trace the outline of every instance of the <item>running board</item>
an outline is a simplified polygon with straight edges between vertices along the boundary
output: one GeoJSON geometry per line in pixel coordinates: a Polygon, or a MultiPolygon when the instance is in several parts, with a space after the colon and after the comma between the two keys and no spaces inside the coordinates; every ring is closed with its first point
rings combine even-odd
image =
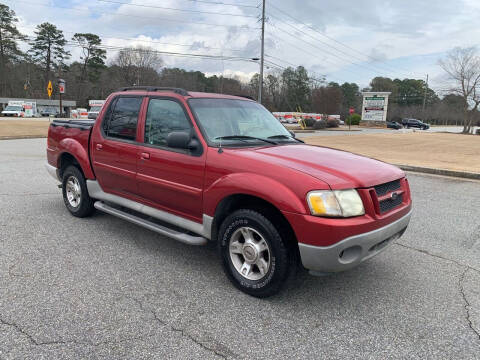
{"type": "Polygon", "coordinates": [[[109,193],[104,192],[97,181],[93,180],[87,180],[87,186],[88,192],[91,198],[97,200],[115,204],[133,210],[137,212],[154,218],[164,222],[187,230],[207,239],[211,239],[213,219],[212,217],[205,214],[203,214],[202,223],[198,223],[194,221],[173,214],[162,210],[157,209],[135,201],[109,193]]]}
{"type": "Polygon", "coordinates": [[[186,244],[193,245],[203,245],[207,244],[208,240],[206,238],[198,236],[193,236],[185,233],[179,232],[169,228],[144,219],[110,206],[106,204],[101,201],[97,201],[94,203],[94,207],[99,210],[148,229],[181,242],[186,244]]]}

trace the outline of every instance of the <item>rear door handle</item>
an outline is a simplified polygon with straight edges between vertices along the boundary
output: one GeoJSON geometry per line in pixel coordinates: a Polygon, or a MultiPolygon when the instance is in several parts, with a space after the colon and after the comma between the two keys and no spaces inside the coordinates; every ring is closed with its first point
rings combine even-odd
{"type": "Polygon", "coordinates": [[[96,148],[97,150],[101,150],[103,147],[103,145],[101,144],[96,144],[96,148]]]}
{"type": "Polygon", "coordinates": [[[141,155],[141,159],[145,160],[150,159],[150,154],[145,152],[142,152],[141,155]]]}

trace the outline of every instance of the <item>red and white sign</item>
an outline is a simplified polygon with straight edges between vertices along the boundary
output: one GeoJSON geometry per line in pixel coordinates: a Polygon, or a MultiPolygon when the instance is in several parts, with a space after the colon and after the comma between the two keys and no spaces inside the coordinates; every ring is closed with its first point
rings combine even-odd
{"type": "Polygon", "coordinates": [[[64,94],[65,92],[65,80],[61,79],[59,79],[58,82],[59,93],[64,94]]]}

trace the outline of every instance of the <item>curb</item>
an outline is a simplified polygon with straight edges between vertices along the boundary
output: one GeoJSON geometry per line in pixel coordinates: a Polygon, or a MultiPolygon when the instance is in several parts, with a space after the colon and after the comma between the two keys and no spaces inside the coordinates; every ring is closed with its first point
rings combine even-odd
{"type": "Polygon", "coordinates": [[[415,172],[432,174],[453,177],[480,180],[480,173],[467,172],[463,171],[458,171],[442,169],[424,167],[414,166],[399,164],[394,164],[403,170],[415,172]]]}
{"type": "Polygon", "coordinates": [[[349,130],[344,128],[339,129],[335,128],[325,128],[327,129],[316,130],[320,132],[323,131],[330,131],[343,132],[347,131],[354,132],[360,132],[364,130],[360,129],[357,128],[349,130]]]}

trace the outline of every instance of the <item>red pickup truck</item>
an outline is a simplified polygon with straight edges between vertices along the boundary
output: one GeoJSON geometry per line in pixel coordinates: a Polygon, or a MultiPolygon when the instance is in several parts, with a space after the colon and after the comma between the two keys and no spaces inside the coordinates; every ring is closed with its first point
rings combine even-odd
{"type": "Polygon", "coordinates": [[[178,88],[136,87],[122,89],[110,95],[95,121],[53,121],[49,129],[47,146],[48,172],[62,184],[64,203],[73,216],[86,217],[96,209],[121,218],[187,244],[202,245],[216,240],[225,272],[234,285],[244,292],[257,297],[267,297],[279,291],[298,260],[313,274],[333,273],[349,269],[379,253],[404,233],[410,220],[412,207],[408,181],[401,170],[389,164],[343,151],[307,145],[297,139],[259,103],[242,97],[186,91],[178,88]]]}

